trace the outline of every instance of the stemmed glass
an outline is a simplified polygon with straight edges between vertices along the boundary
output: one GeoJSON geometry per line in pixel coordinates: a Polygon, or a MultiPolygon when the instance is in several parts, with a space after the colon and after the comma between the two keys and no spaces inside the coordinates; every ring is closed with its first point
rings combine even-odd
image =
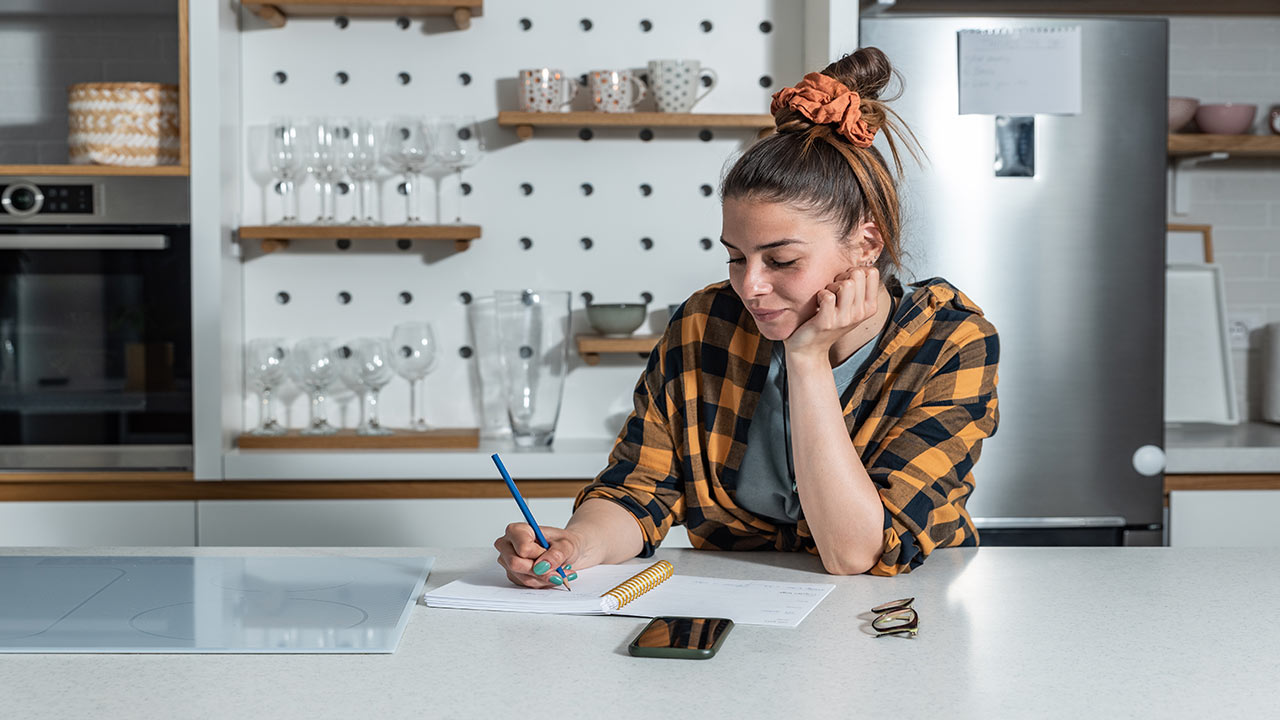
{"type": "Polygon", "coordinates": [[[431,325],[426,322],[406,322],[395,325],[391,338],[392,352],[390,356],[391,365],[395,372],[410,383],[410,430],[421,432],[431,429],[425,418],[422,388],[425,376],[434,368],[436,356],[436,345],[431,325]]]}
{"type": "Polygon", "coordinates": [[[363,403],[360,423],[356,430],[358,435],[391,435],[392,431],[382,427],[378,417],[378,398],[380,389],[388,383],[393,375],[390,365],[390,344],[386,338],[358,338],[339,349],[341,377],[353,390],[362,395],[363,403]]]}
{"type": "Polygon", "coordinates": [[[337,162],[338,154],[335,150],[335,136],[340,124],[328,119],[317,119],[309,123],[307,127],[306,160],[308,173],[314,176],[319,191],[320,207],[316,220],[317,224],[330,224],[334,222],[334,182],[342,172],[337,162]]]}
{"type": "Polygon", "coordinates": [[[376,176],[378,160],[378,135],[372,122],[366,119],[355,119],[348,126],[349,133],[341,146],[341,164],[345,166],[347,173],[351,178],[354,186],[355,198],[351,223],[365,225],[376,224],[373,205],[368,195],[376,176]]]}
{"type": "Polygon", "coordinates": [[[272,393],[285,379],[285,363],[286,353],[284,341],[280,338],[256,338],[245,345],[245,368],[247,384],[259,394],[261,402],[259,424],[248,434],[263,436],[276,436],[284,434],[287,430],[276,420],[273,409],[272,393]]]}
{"type": "Polygon", "coordinates": [[[324,393],[336,378],[337,370],[332,352],[335,343],[333,339],[313,337],[297,342],[290,356],[289,373],[293,380],[307,392],[310,398],[310,417],[308,426],[301,431],[303,435],[326,435],[334,433],[338,430],[327,421],[324,404],[324,393]]]}
{"type": "Polygon", "coordinates": [[[297,128],[291,120],[286,118],[277,118],[272,120],[268,129],[268,159],[273,178],[276,182],[272,183],[282,197],[282,215],[278,223],[285,224],[293,224],[298,222],[298,200],[293,181],[298,178],[304,163],[304,153],[297,128]]]}
{"type": "Polygon", "coordinates": [[[415,204],[415,175],[424,169],[430,159],[430,141],[423,123],[418,118],[396,118],[388,124],[382,148],[383,162],[395,171],[403,174],[403,186],[406,199],[406,224],[422,223],[415,204]]]}
{"type": "MultiPolygon", "coordinates": [[[[436,133],[433,154],[439,164],[457,174],[460,195],[462,186],[462,171],[477,164],[483,156],[485,149],[485,143],[478,124],[473,116],[455,116],[440,119],[435,126],[436,133]]],[[[440,193],[439,181],[437,181],[437,217],[439,217],[440,193]]],[[[461,222],[460,205],[455,222],[461,222]]]]}

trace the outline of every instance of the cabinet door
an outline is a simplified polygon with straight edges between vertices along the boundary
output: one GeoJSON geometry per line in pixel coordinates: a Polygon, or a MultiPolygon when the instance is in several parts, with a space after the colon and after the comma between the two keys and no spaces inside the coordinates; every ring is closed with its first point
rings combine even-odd
{"type": "Polygon", "coordinates": [[[195,520],[195,503],[191,501],[103,502],[0,502],[0,546],[192,546],[196,543],[195,520]]]}
{"type": "Polygon", "coordinates": [[[1280,490],[1171,491],[1169,503],[1169,527],[1170,547],[1280,547],[1280,532],[1276,531],[1275,518],[1280,516],[1280,490]]]}
{"type": "MultiPolygon", "coordinates": [[[[489,547],[509,523],[524,521],[513,500],[502,498],[475,499],[215,501],[199,501],[199,544],[203,546],[328,546],[489,547]]],[[[573,498],[534,498],[527,501],[533,514],[543,524],[562,527],[571,515],[573,498]]],[[[687,535],[682,531],[674,532],[664,547],[688,547],[687,535]]]]}

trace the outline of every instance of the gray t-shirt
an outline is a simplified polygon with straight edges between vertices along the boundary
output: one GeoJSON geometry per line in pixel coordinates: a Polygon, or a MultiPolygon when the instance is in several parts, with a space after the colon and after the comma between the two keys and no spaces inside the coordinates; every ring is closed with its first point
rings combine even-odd
{"type": "MultiPolygon", "coordinates": [[[[787,466],[786,448],[791,442],[784,423],[783,374],[786,353],[782,342],[776,342],[774,346],[766,381],[749,426],[747,443],[738,478],[735,500],[739,506],[757,515],[783,524],[796,524],[801,513],[799,497],[787,466]]],[[[832,370],[838,395],[842,396],[862,371],[881,339],[882,335],[866,343],[849,358],[832,370]]],[[[895,315],[903,313],[915,288],[903,284],[903,297],[895,311],[895,315]]]]}

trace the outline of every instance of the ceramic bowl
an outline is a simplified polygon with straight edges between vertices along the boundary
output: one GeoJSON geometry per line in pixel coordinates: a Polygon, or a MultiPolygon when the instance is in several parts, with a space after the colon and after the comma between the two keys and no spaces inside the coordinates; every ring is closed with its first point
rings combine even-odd
{"type": "Polygon", "coordinates": [[[1196,123],[1204,133],[1215,134],[1240,134],[1249,132],[1256,116],[1257,106],[1252,104],[1225,103],[1221,104],[1208,104],[1200,105],[1195,114],[1196,123]]]}
{"type": "Polygon", "coordinates": [[[617,337],[630,335],[644,323],[647,312],[647,305],[643,303],[621,303],[603,304],[593,303],[587,306],[587,316],[589,324],[601,335],[617,337]]]}
{"type": "Polygon", "coordinates": [[[1188,124],[1195,115],[1196,111],[1200,104],[1198,99],[1186,97],[1168,97],[1168,131],[1176,132],[1188,124]]]}

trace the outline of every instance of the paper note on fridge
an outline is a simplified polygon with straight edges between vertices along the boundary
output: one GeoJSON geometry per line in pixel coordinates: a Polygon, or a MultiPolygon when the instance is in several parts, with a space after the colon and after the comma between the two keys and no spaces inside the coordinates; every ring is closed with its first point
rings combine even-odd
{"type": "Polygon", "coordinates": [[[962,30],[958,32],[959,114],[1026,115],[1042,114],[1073,115],[1082,113],[1082,83],[1081,30],[1080,26],[986,30],[962,30]]]}

